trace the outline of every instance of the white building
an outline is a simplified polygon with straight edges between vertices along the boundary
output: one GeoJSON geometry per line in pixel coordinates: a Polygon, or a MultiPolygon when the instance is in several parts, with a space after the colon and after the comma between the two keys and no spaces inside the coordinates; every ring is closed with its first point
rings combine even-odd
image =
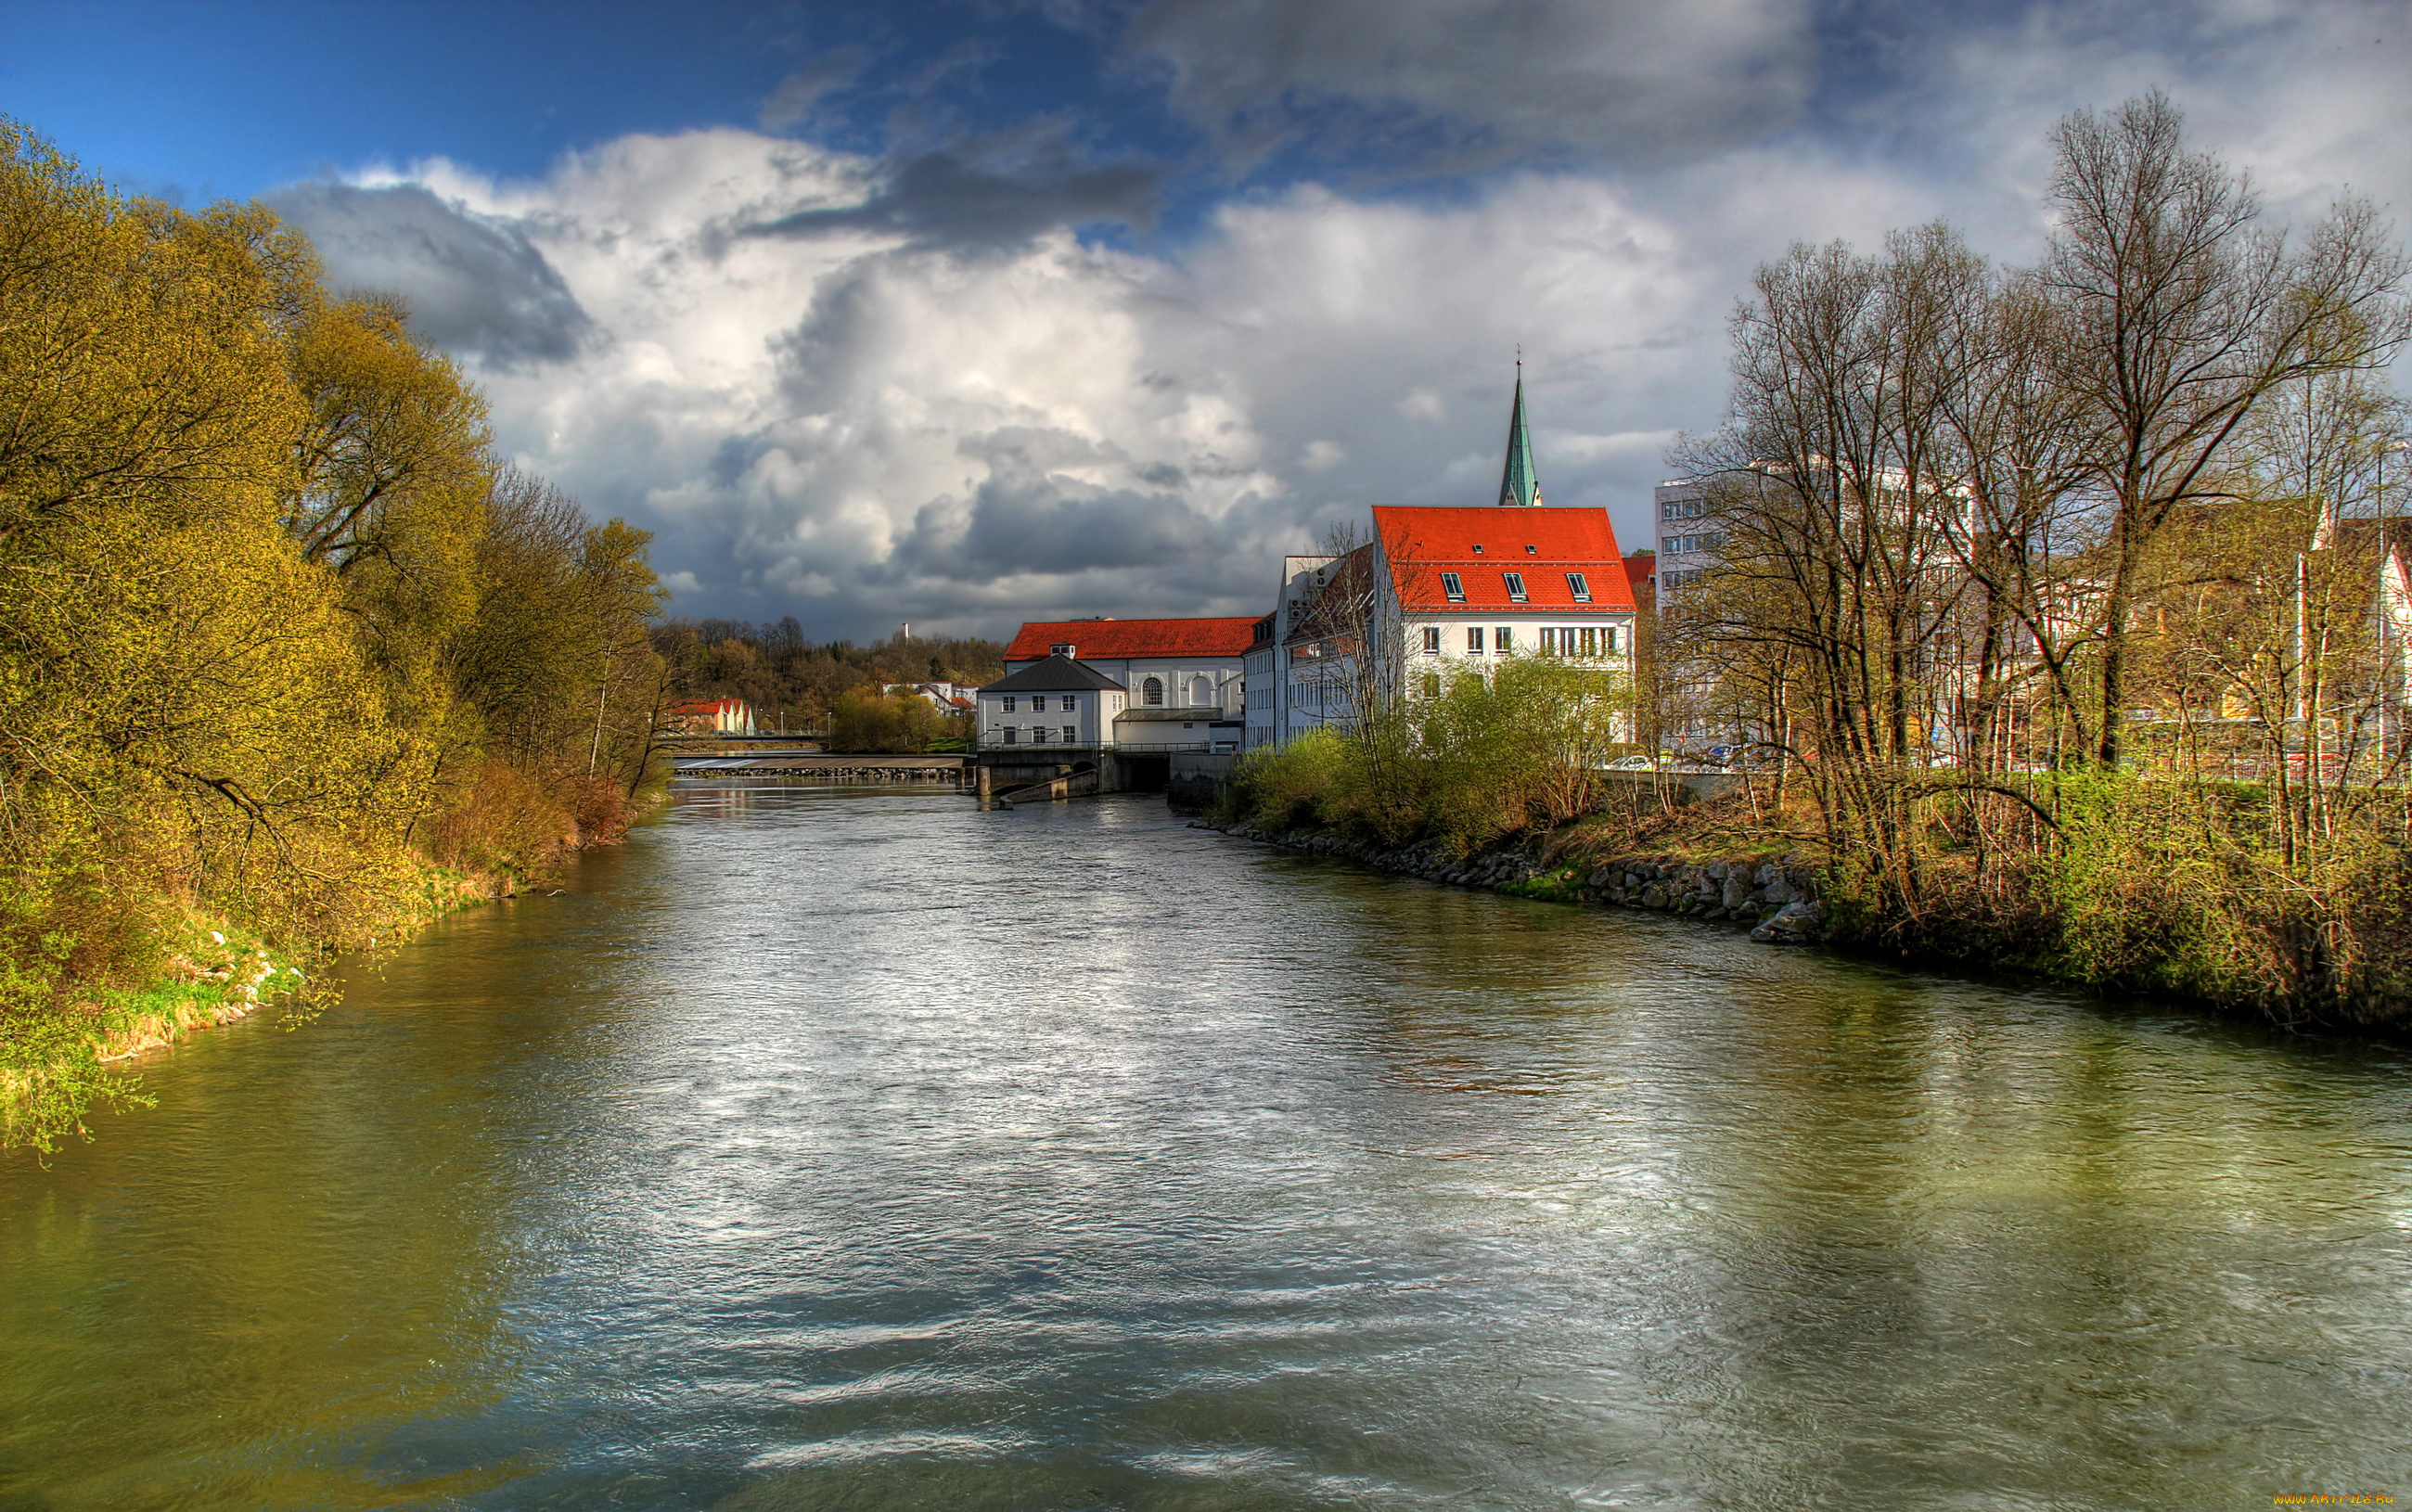
{"type": "Polygon", "coordinates": [[[1285,557],[1281,585],[1273,612],[1255,623],[1253,638],[1244,657],[1244,749],[1255,749],[1287,740],[1291,701],[1287,696],[1287,658],[1284,648],[1322,598],[1337,558],[1328,554],[1285,557]]]}
{"type": "Polygon", "coordinates": [[[1664,481],[1654,490],[1655,512],[1655,578],[1659,592],[1669,596],[1700,580],[1724,545],[1724,533],[1714,528],[1708,517],[1708,500],[1702,480],[1697,478],[1664,481]]]}
{"type": "Polygon", "coordinates": [[[1247,740],[1252,746],[1287,742],[1308,729],[1350,720],[1362,679],[1391,696],[1416,693],[1431,677],[1495,668],[1510,657],[1544,655],[1631,676],[1638,610],[1628,569],[1605,508],[1544,506],[1532,460],[1520,379],[1510,416],[1507,460],[1497,504],[1481,507],[1375,506],[1372,542],[1343,557],[1287,557],[1280,597],[1247,653],[1247,740]]]}
{"type": "Polygon", "coordinates": [[[943,714],[951,715],[968,714],[974,712],[978,690],[976,686],[944,682],[925,682],[914,683],[890,683],[883,686],[883,695],[890,697],[921,697],[943,714]]]}
{"type": "Polygon", "coordinates": [[[1105,674],[1066,654],[1056,654],[1023,666],[978,691],[977,744],[982,750],[1043,748],[1056,750],[1098,750],[1112,743],[1114,722],[1125,709],[1125,689],[1105,674]]]}
{"type": "Polygon", "coordinates": [[[992,708],[990,696],[1021,697],[1039,690],[1006,689],[1022,672],[1058,660],[1077,663],[1124,695],[1114,713],[1095,734],[1077,742],[1137,753],[1238,751],[1243,736],[1243,661],[1257,622],[1250,617],[1162,620],[1092,620],[1026,623],[1004,653],[1007,678],[980,691],[980,745],[991,749],[990,729],[1017,728],[1021,744],[1034,727],[1021,709],[1009,722],[1001,707],[992,708]]]}
{"type": "Polygon", "coordinates": [[[1546,656],[1631,676],[1638,610],[1627,568],[1605,509],[1376,506],[1374,541],[1346,556],[1291,572],[1284,602],[1249,654],[1249,740],[1256,745],[1282,743],[1311,728],[1351,720],[1363,677],[1390,696],[1416,693],[1431,676],[1485,670],[1518,656],[1546,656]]]}

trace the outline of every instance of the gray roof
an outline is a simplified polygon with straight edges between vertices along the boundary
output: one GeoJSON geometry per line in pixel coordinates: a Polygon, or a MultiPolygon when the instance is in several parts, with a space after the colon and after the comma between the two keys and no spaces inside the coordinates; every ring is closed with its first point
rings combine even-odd
{"type": "Polygon", "coordinates": [[[1059,655],[1052,655],[979,689],[981,694],[1095,690],[1125,691],[1124,685],[1083,663],[1059,655]]]}

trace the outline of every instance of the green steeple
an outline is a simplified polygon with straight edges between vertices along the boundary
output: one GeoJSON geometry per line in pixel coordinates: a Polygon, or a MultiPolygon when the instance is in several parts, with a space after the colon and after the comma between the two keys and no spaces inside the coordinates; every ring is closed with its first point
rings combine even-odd
{"type": "Polygon", "coordinates": [[[1497,504],[1502,506],[1541,506],[1543,502],[1534,465],[1522,398],[1520,359],[1508,433],[1506,462],[1497,504]]]}

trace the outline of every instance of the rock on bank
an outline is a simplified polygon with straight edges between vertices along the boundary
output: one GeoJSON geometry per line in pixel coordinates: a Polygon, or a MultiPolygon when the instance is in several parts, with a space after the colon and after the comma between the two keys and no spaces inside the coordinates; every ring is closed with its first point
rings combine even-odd
{"type": "Polygon", "coordinates": [[[1272,831],[1247,825],[1226,827],[1197,821],[1196,826],[1296,851],[1349,859],[1388,872],[1454,886],[1482,888],[1576,904],[1635,907],[1750,926],[1750,939],[1764,944],[1819,944],[1824,938],[1822,911],[1815,893],[1815,877],[1791,858],[1689,862],[1644,855],[1545,862],[1529,844],[1450,858],[1430,844],[1393,849],[1329,831],[1272,831]]]}

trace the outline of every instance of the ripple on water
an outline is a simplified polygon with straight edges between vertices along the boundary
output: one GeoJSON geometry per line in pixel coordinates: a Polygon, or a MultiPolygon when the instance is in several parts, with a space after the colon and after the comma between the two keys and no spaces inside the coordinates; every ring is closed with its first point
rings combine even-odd
{"type": "Polygon", "coordinates": [[[2229,1505],[2295,1490],[2412,1489],[2412,1070],[2400,1050],[2304,1043],[2183,1017],[1750,947],[1714,926],[1569,910],[1391,879],[1190,831],[1138,799],[983,814],[951,796],[699,788],[552,896],[459,916],[352,984],[347,1004],[295,1034],[258,1024],[194,1039],[152,1068],[156,1109],[102,1120],[99,1141],[0,1175],[0,1507],[1402,1508],[2229,1505]]]}

